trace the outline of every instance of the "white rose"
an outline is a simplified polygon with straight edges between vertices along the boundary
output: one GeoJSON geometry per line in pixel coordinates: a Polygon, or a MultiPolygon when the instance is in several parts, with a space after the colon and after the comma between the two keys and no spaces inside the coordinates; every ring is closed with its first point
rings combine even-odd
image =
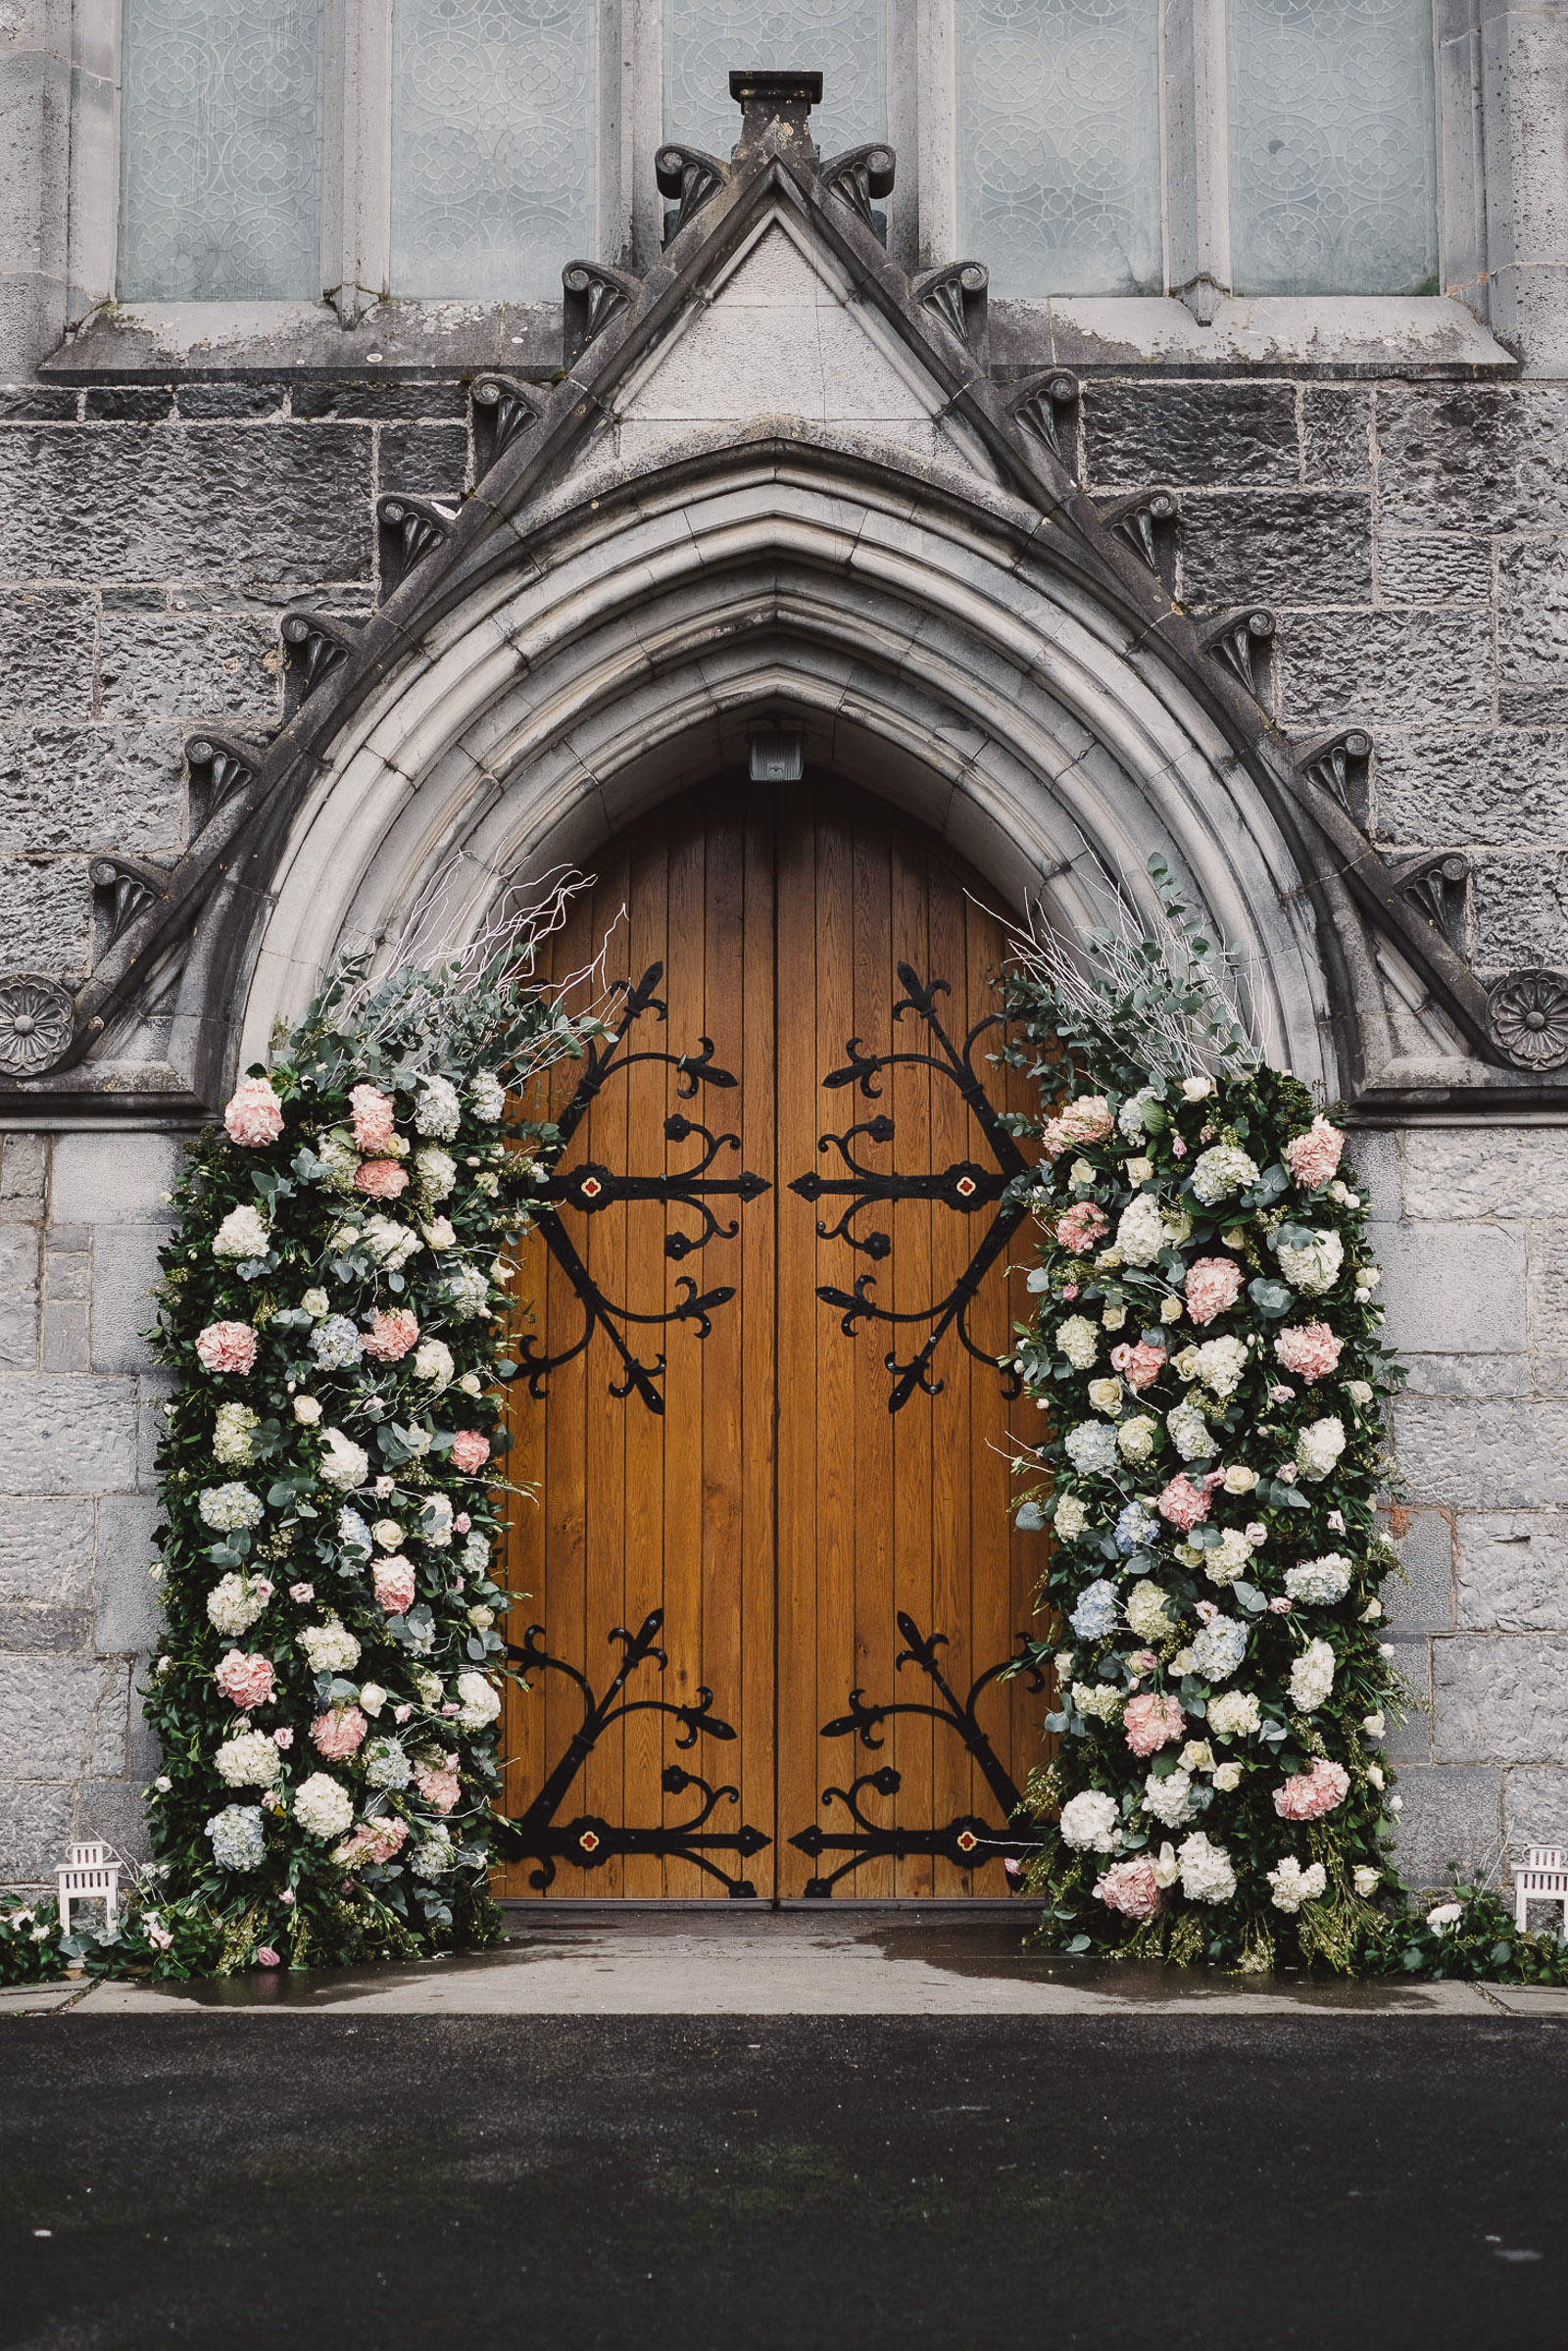
{"type": "Polygon", "coordinates": [[[1192,1075],[1182,1081],[1183,1096],[1191,1103],[1206,1099],[1214,1091],[1212,1078],[1200,1075],[1192,1075]]]}
{"type": "Polygon", "coordinates": [[[1219,1792],[1232,1792],[1240,1784],[1242,1777],[1242,1766],[1235,1762],[1227,1762],[1217,1767],[1212,1774],[1212,1786],[1219,1792]]]}
{"type": "Polygon", "coordinates": [[[446,1217],[435,1217],[421,1228],[424,1240],[432,1250],[442,1250],[450,1249],[455,1245],[457,1236],[454,1227],[446,1217]]]}
{"type": "Polygon", "coordinates": [[[1381,1881],[1381,1873],[1377,1868],[1366,1864],[1356,1866],[1353,1872],[1353,1884],[1356,1894],[1363,1898],[1370,1897],[1376,1890],[1381,1881]]]}
{"type": "Polygon", "coordinates": [[[462,1376],[456,1384],[461,1391],[472,1396],[477,1396],[481,1392],[483,1385],[477,1372],[469,1371],[462,1376]]]}
{"type": "Polygon", "coordinates": [[[1174,1848],[1168,1840],[1161,1844],[1158,1855],[1152,1861],[1156,1884],[1166,1889],[1175,1884],[1179,1875],[1179,1867],[1174,1848]]]}
{"type": "Polygon", "coordinates": [[[413,1358],[413,1369],[416,1377],[438,1390],[448,1385],[453,1377],[455,1362],[450,1348],[440,1340],[426,1340],[416,1347],[413,1358]]]}
{"type": "Polygon", "coordinates": [[[367,1682],[360,1689],[358,1703],[363,1711],[372,1717],[378,1714],[386,1700],[387,1692],[383,1687],[373,1682],[367,1682]]]}
{"type": "Polygon", "coordinates": [[[310,1395],[299,1395],[293,1399],[293,1415],[300,1424],[308,1427],[317,1425],[321,1420],[322,1408],[318,1399],[310,1395]]]}

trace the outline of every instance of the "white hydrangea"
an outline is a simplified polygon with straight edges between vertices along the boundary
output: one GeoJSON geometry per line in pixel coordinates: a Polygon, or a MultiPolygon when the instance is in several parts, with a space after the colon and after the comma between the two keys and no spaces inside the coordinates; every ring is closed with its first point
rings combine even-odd
{"type": "Polygon", "coordinates": [[[1151,1264],[1166,1242],[1165,1226],[1158,1200],[1150,1193],[1138,1193],[1123,1211],[1116,1228],[1114,1245],[1128,1264],[1141,1267],[1151,1264]]]}
{"type": "Polygon", "coordinates": [[[1266,1873],[1273,1906],[1283,1912],[1293,1914],[1298,1912],[1304,1902],[1320,1899],[1326,1888],[1326,1871],[1322,1863],[1315,1862],[1303,1868],[1294,1856],[1288,1856],[1266,1873]]]}
{"type": "Polygon", "coordinates": [[[461,1705],[457,1720],[460,1727],[466,1730],[481,1730],[496,1720],[501,1711],[501,1695],[483,1673],[469,1670],[459,1675],[457,1685],[457,1695],[461,1705]]]}
{"type": "Polygon", "coordinates": [[[1286,1245],[1275,1239],[1273,1247],[1286,1281],[1294,1288],[1306,1295],[1319,1295],[1331,1288],[1341,1269],[1344,1259],[1344,1244],[1338,1232],[1327,1231],[1314,1235],[1309,1243],[1301,1246],[1286,1245]]]}
{"type": "Polygon", "coordinates": [[[294,1818],[304,1830],[323,1839],[339,1837],[347,1832],[353,1821],[353,1802],[347,1790],[328,1774],[318,1772],[307,1778],[296,1790],[293,1802],[294,1818]]]}
{"type": "Polygon", "coordinates": [[[1086,1370],[1095,1362],[1099,1347],[1099,1335],[1094,1324],[1086,1316],[1074,1315],[1063,1320],[1056,1333],[1056,1342],[1061,1353],[1069,1363],[1079,1370],[1086,1370]]]}
{"type": "Polygon", "coordinates": [[[1237,1880],[1227,1849],[1211,1842],[1205,1833],[1199,1831],[1186,1837],[1178,1849],[1177,1858],[1183,1890],[1189,1899],[1213,1904],[1229,1901],[1236,1893],[1237,1880]]]}
{"type": "Polygon", "coordinates": [[[451,1280],[448,1287],[454,1317],[460,1321],[477,1319],[488,1313],[490,1302],[490,1288],[484,1273],[474,1266],[464,1266],[451,1280]]]}
{"type": "Polygon", "coordinates": [[[233,1871],[248,1871],[259,1867],[265,1859],[266,1848],[263,1816],[259,1807],[230,1805],[210,1818],[205,1825],[217,1866],[233,1871]]]}
{"type": "Polygon", "coordinates": [[[1219,1544],[1201,1553],[1206,1577],[1214,1585],[1222,1587],[1235,1583],[1245,1574],[1251,1561],[1252,1546],[1244,1530],[1231,1528],[1223,1531],[1219,1544]]]}
{"type": "Polygon", "coordinates": [[[1207,1707],[1207,1723],[1212,1734],[1224,1737],[1249,1736],[1255,1734],[1260,1726],[1262,1717],[1258,1697],[1251,1691],[1224,1690],[1210,1698],[1207,1707]]]}
{"type": "Polygon", "coordinates": [[[355,1189],[355,1178],[361,1162],[359,1153],[346,1134],[334,1131],[322,1134],[316,1144],[315,1151],[318,1169],[314,1179],[329,1191],[351,1195],[355,1189]]]}
{"type": "Polygon", "coordinates": [[[1258,1180],[1258,1170],[1253,1160],[1238,1147],[1220,1144],[1203,1151],[1194,1165],[1191,1179],[1194,1195],[1205,1205],[1215,1204],[1258,1180]]]}
{"type": "Polygon", "coordinates": [[[362,1759],[367,1782],[373,1787],[390,1789],[401,1789],[409,1786],[412,1776],[412,1767],[406,1751],[397,1739],[387,1738],[370,1740],[364,1750],[362,1759]]]}
{"type": "Polygon", "coordinates": [[[1188,1397],[1166,1414],[1166,1428],[1178,1454],[1185,1461],[1205,1456],[1214,1450],[1214,1440],[1202,1411],[1197,1401],[1188,1397]]]}
{"type": "Polygon", "coordinates": [[[1329,1416],[1316,1421],[1298,1433],[1296,1449],[1298,1461],[1303,1477],[1317,1483],[1331,1474],[1345,1448],[1346,1433],[1339,1417],[1329,1416]]]}
{"type": "Polygon", "coordinates": [[[453,1506],[449,1497],[441,1494],[432,1494],[426,1496],[416,1532],[420,1540],[433,1547],[444,1548],[450,1546],[453,1536],[453,1506]]]}
{"type": "Polygon", "coordinates": [[[1080,1423],[1068,1432],[1063,1444],[1068,1457],[1081,1476],[1102,1473],[1114,1468],[1117,1460],[1116,1431],[1110,1424],[1097,1420],[1080,1423]]]}
{"type": "Polygon", "coordinates": [[[212,1253],[220,1259],[245,1260],[266,1257],[270,1246],[270,1230],[259,1209],[253,1204],[244,1204],[233,1209],[223,1218],[212,1242],[212,1253]]]}
{"type": "Polygon", "coordinates": [[[1117,1838],[1118,1809],[1114,1798],[1102,1790],[1086,1789],[1073,1796],[1061,1808],[1058,1826],[1063,1841],[1075,1849],[1107,1852],[1112,1850],[1117,1838]]]}
{"type": "Polygon", "coordinates": [[[450,1348],[440,1340],[424,1340],[414,1351],[412,1368],[416,1377],[439,1391],[451,1383],[455,1369],[455,1360],[450,1348]]]}
{"type": "Polygon", "coordinates": [[[1088,1523],[1088,1511],[1080,1498],[1073,1494],[1062,1494],[1057,1498],[1053,1523],[1057,1539],[1066,1542],[1076,1541],[1083,1533],[1088,1523]]]}
{"type": "Polygon", "coordinates": [[[1196,1377],[1219,1398],[1226,1398],[1234,1393],[1246,1369],[1248,1354],[1246,1343],[1241,1338],[1226,1336],[1205,1342],[1196,1347],[1196,1377]]]}
{"type": "Polygon", "coordinates": [[[1294,1662],[1289,1677],[1288,1689],[1291,1702],[1300,1713],[1309,1714],[1326,1701],[1332,1690],[1335,1672],[1335,1653],[1330,1643],[1322,1639],[1313,1639],[1294,1662]]]}
{"type": "Polygon", "coordinates": [[[437,1148],[427,1147],[416,1151],[414,1162],[418,1186],[424,1200],[435,1202],[447,1197],[455,1187],[458,1173],[457,1163],[450,1153],[437,1148]]]}
{"type": "Polygon", "coordinates": [[[1330,1552],[1314,1560],[1300,1563],[1287,1570],[1285,1577],[1286,1593],[1293,1601],[1312,1605],[1334,1604],[1345,1597],[1349,1588],[1351,1569],[1349,1560],[1340,1553],[1330,1552]]]}
{"type": "Polygon", "coordinates": [[[414,1687],[426,1707],[433,1709],[442,1703],[444,1693],[440,1676],[431,1671],[416,1668],[412,1677],[414,1687]]]}
{"type": "Polygon", "coordinates": [[[438,1075],[425,1077],[416,1102],[414,1123],[418,1134],[440,1141],[450,1141],[457,1135],[461,1121],[461,1102],[456,1087],[447,1079],[438,1075]]]}
{"type": "Polygon", "coordinates": [[[368,1476],[368,1457],[366,1449],[350,1439],[339,1428],[329,1427],[322,1431],[323,1452],[319,1470],[323,1481],[343,1493],[365,1486],[368,1476]]]}
{"type": "Polygon", "coordinates": [[[243,1733],[230,1739],[217,1749],[215,1764],[220,1777],[230,1787],[254,1786],[266,1788],[276,1784],[281,1768],[281,1757],[274,1740],[260,1731],[243,1733]]]}
{"type": "Polygon", "coordinates": [[[1122,1694],[1114,1686],[1104,1683],[1090,1685],[1074,1682],[1071,1690],[1072,1702],[1075,1709],[1084,1716],[1109,1722],[1116,1718],[1122,1703],[1122,1694]]]}
{"type": "Polygon", "coordinates": [[[1193,1641],[1192,1649],[1195,1673],[1210,1683],[1226,1680],[1237,1670],[1246,1654],[1247,1631],[1240,1621],[1216,1616],[1212,1621],[1202,1626],[1193,1641]]]}
{"type": "Polygon", "coordinates": [[[250,1433],[259,1423],[259,1414],[241,1403],[231,1402],[220,1405],[217,1412],[212,1445],[213,1459],[225,1466],[245,1466],[253,1460],[253,1451],[250,1433]]]}
{"type": "Polygon", "coordinates": [[[261,1592],[249,1577],[236,1573],[226,1574],[208,1593],[206,1605],[209,1620],[221,1636],[237,1639],[247,1631],[265,1611],[270,1596],[270,1589],[261,1592]]]}
{"type": "Polygon", "coordinates": [[[487,1573],[490,1563],[491,1549],[490,1539],[480,1531],[474,1530],[466,1536],[462,1556],[464,1570],[467,1574],[476,1576],[487,1573]]]}
{"type": "Polygon", "coordinates": [[[1152,1581],[1144,1579],[1133,1586],[1125,1604],[1126,1621],[1130,1629],[1142,1641],[1156,1644],[1175,1633],[1176,1623],[1168,1612],[1168,1595],[1152,1581]]]}
{"type": "Polygon", "coordinates": [[[358,1663],[361,1652],[361,1643],[334,1614],[323,1625],[305,1628],[296,1638],[314,1673],[350,1674],[358,1663]]]}
{"type": "Polygon", "coordinates": [[[415,1847],[409,1857],[409,1866],[416,1877],[428,1880],[442,1876],[452,1868],[454,1857],[448,1834],[444,1826],[435,1825],[424,1839],[415,1847]]]}
{"type": "Polygon", "coordinates": [[[500,1080],[492,1072],[482,1071],[474,1074],[469,1083],[469,1100],[475,1113],[480,1119],[490,1122],[498,1121],[504,1114],[506,1103],[506,1091],[500,1080]]]}
{"type": "Polygon", "coordinates": [[[423,1245],[419,1233],[390,1217],[377,1213],[367,1218],[363,1236],[366,1245],[380,1266],[389,1271],[400,1271],[411,1257],[421,1249],[423,1245]]]}
{"type": "Polygon", "coordinates": [[[1117,1433],[1118,1447],[1123,1458],[1128,1462],[1136,1465],[1148,1462],[1152,1456],[1159,1423],[1148,1414],[1136,1414],[1121,1424],[1117,1433]]]}
{"type": "Polygon", "coordinates": [[[1181,1826],[1192,1818],[1191,1796],[1192,1775],[1179,1766],[1162,1778],[1151,1772],[1146,1781],[1144,1807],[1166,1827],[1181,1826]]]}
{"type": "Polygon", "coordinates": [[[264,1516],[265,1506],[259,1495],[243,1484],[234,1482],[201,1490],[198,1502],[199,1515],[207,1525],[220,1532],[254,1528],[264,1516]]]}

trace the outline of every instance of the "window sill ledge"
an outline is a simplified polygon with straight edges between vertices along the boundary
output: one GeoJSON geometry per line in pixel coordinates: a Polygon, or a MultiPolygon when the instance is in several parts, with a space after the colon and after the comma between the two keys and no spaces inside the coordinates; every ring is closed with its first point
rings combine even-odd
{"type": "Polygon", "coordinates": [[[1318,296],[1222,301],[1211,325],[1202,326],[1175,298],[1061,298],[1034,301],[1000,298],[991,303],[992,356],[998,373],[1023,372],[1057,366],[1091,373],[1147,367],[1192,374],[1292,371],[1339,376],[1419,372],[1467,377],[1518,372],[1518,363],[1456,298],[1318,296]]]}
{"type": "Polygon", "coordinates": [[[59,382],[133,381],[167,382],[175,377],[271,376],[283,373],[334,378],[364,370],[375,374],[464,374],[485,368],[553,373],[562,365],[561,304],[380,303],[352,327],[342,327],[329,305],[301,302],[214,303],[113,305],[93,311],[39,367],[40,376],[59,382]]]}

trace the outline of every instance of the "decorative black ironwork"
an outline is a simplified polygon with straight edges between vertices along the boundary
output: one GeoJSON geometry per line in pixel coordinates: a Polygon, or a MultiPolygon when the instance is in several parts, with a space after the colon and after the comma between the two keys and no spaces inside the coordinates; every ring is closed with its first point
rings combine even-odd
{"type": "MultiPolygon", "coordinates": [[[[967,1315],[981,1283],[1026,1213],[1021,1203],[1004,1200],[1005,1191],[1028,1164],[987,1096],[972,1061],[980,1037],[1003,1024],[1004,1014],[990,1013],[972,1027],[959,1048],[949,1039],[937,1012],[935,999],[952,990],[944,979],[923,984],[907,962],[899,962],[897,973],[906,992],[892,1008],[895,1022],[909,1010],[919,1014],[938,1050],[862,1053],[858,1037],[847,1040],[848,1062],[822,1079],[825,1091],[856,1085],[865,1099],[879,1098],[881,1073],[899,1066],[928,1067],[952,1082],[975,1118],[996,1164],[990,1168],[969,1160],[911,1176],[865,1167],[854,1154],[858,1136],[879,1147],[895,1140],[895,1122],[884,1114],[819,1139],[818,1151],[836,1151],[848,1173],[838,1177],[808,1174],[795,1179],[789,1188],[811,1202],[835,1197],[851,1202],[834,1224],[817,1221],[819,1237],[838,1240],[877,1263],[889,1256],[894,1243],[886,1230],[858,1231],[856,1222],[872,1204],[924,1200],[967,1216],[996,1208],[964,1271],[945,1297],[917,1309],[898,1310],[873,1302],[874,1274],[860,1274],[850,1293],[831,1285],[817,1288],[819,1299],[842,1310],[842,1330],[852,1338],[862,1318],[892,1324],[928,1323],[926,1343],[909,1361],[900,1362],[895,1348],[884,1359],[895,1379],[888,1409],[897,1413],[918,1390],[935,1396],[944,1385],[929,1376],[933,1356],[951,1327],[975,1359],[993,1364],[996,1357],[971,1340],[967,1315]]],[[[1009,1398],[1020,1393],[1020,1383],[1010,1370],[1004,1375],[1009,1398]]]]}
{"type": "MultiPolygon", "coordinates": [[[[688,1207],[701,1219],[697,1233],[666,1233],[663,1254],[675,1263],[702,1250],[714,1238],[733,1239],[739,1221],[722,1222],[709,1202],[716,1197],[747,1202],[771,1189],[764,1179],[749,1171],[730,1177],[710,1173],[721,1152],[741,1150],[737,1134],[718,1134],[678,1112],[664,1120],[663,1135],[672,1145],[698,1138],[703,1153],[692,1167],[651,1175],[620,1174],[590,1160],[552,1174],[539,1195],[553,1209],[539,1221],[543,1238],[584,1308],[584,1328],[572,1345],[559,1353],[543,1354],[530,1333],[520,1336],[517,1355],[533,1396],[542,1396],[548,1375],[585,1350],[595,1329],[604,1330],[620,1360],[625,1379],[611,1382],[610,1394],[622,1398],[635,1391],[649,1410],[662,1416],[664,1400],[658,1385],[666,1364],[663,1353],[647,1363],[635,1352],[620,1325],[694,1324],[700,1339],[710,1335],[712,1311],[734,1298],[734,1286],[714,1286],[703,1292],[689,1275],[676,1280],[677,1303],[649,1314],[608,1301],[563,1224],[560,1210],[569,1207],[590,1216],[626,1201],[657,1201],[688,1207]]],[[[557,1124],[567,1145],[609,1078],[642,1062],[658,1062],[677,1071],[677,1094],[694,1099],[701,1088],[733,1089],[737,1077],[715,1064],[713,1040],[703,1036],[698,1054],[624,1050],[635,1023],[649,1012],[662,1025],[668,1006],[655,993],[664,967],[656,962],[634,986],[625,981],[620,1012],[608,1023],[617,1033],[612,1047],[590,1046],[583,1076],[557,1124]]]]}
{"type": "Polygon", "coordinates": [[[813,1877],[804,1889],[808,1899],[829,1898],[837,1882],[867,1860],[923,1857],[946,1859],[962,1870],[975,1870],[1009,1858],[1022,1859],[1035,1849],[1044,1832],[1030,1825],[1010,1827],[1023,1802],[1020,1793],[977,1719],[977,1703],[983,1691],[1011,1668],[1033,1692],[1045,1687],[1041,1669],[1006,1658],[981,1672],[961,1700],[944,1676],[938,1654],[948,1638],[938,1632],[924,1638],[907,1612],[899,1611],[895,1620],[906,1645],[894,1661],[897,1672],[911,1662],[921,1668],[941,1702],[913,1699],[867,1705],[858,1687],[851,1691],[849,1712],[822,1726],[821,1738],[856,1738],[869,1750],[882,1746],[881,1726],[900,1716],[921,1716],[956,1730],[1001,1809],[999,1826],[974,1815],[958,1815],[945,1824],[922,1827],[878,1823],[863,1809],[868,1790],[886,1798],[896,1796],[903,1783],[899,1770],[888,1764],[856,1778],[847,1788],[825,1787],[821,1803],[845,1807],[851,1826],[828,1831],[816,1823],[788,1840],[814,1861],[826,1853],[848,1855],[830,1873],[813,1877]]]}
{"type": "Polygon", "coordinates": [[[583,1720],[522,1815],[497,1823],[494,1843],[503,1860],[538,1862],[528,1881],[541,1893],[548,1889],[563,1863],[588,1870],[604,1867],[612,1857],[631,1855],[684,1859],[724,1885],[732,1898],[756,1898],[752,1881],[727,1871],[711,1856],[731,1853],[744,1862],[767,1847],[772,1839],[746,1823],[728,1834],[706,1826],[721,1802],[740,1803],[736,1786],[715,1786],[675,1764],[664,1768],[661,1787],[669,1796],[696,1790],[700,1806],[690,1819],[666,1826],[629,1828],[587,1813],[563,1823],[556,1816],[590,1753],[609,1727],[644,1711],[667,1716],[679,1725],[674,1744],[690,1750],[701,1737],[733,1741],[736,1730],[712,1712],[712,1691],[704,1686],[691,1705],[661,1698],[621,1698],[630,1678],[652,1659],[663,1674],[668,1655],[657,1642],[664,1611],[653,1610],[635,1636],[617,1626],[607,1637],[624,1651],[604,1696],[596,1697],[586,1675],[543,1650],[543,1626],[530,1625],[521,1645],[508,1643],[508,1656],[523,1673],[559,1673],[576,1685],[583,1698],[583,1720]]]}

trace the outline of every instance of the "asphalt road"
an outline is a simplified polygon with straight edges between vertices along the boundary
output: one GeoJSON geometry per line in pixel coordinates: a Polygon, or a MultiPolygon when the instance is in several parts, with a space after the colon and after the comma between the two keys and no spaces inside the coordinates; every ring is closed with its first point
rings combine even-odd
{"type": "Polygon", "coordinates": [[[366,2018],[275,2015],[61,2016],[0,2022],[0,2343],[32,2351],[132,2351],[150,2344],[336,2351],[490,2342],[562,2351],[907,2346],[1199,2346],[1499,2347],[1568,2340],[1568,2027],[1531,2021],[1406,2018],[366,2018]]]}

